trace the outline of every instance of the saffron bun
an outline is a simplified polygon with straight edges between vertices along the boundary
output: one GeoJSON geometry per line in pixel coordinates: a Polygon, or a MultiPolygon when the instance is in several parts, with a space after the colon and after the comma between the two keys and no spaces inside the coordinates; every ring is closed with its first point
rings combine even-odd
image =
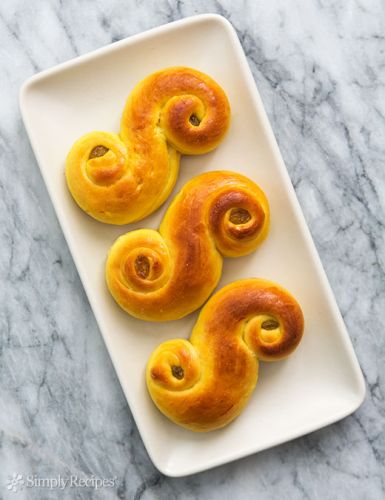
{"type": "Polygon", "coordinates": [[[304,327],[304,318],[299,304],[289,292],[275,283],[260,279],[246,279],[231,283],[212,296],[202,310],[193,330],[189,341],[184,339],[175,339],[167,341],[158,346],[150,357],[147,365],[146,376],[147,387],[153,401],[160,411],[174,423],[194,431],[211,431],[225,426],[238,416],[247,403],[257,383],[259,360],[268,361],[280,360],[291,354],[301,341],[304,327]]]}
{"type": "Polygon", "coordinates": [[[86,134],[75,142],[68,154],[66,162],[66,178],[68,187],[76,203],[88,214],[101,222],[120,225],[139,220],[154,212],[168,197],[177,179],[181,154],[198,155],[206,153],[217,147],[224,137],[230,122],[230,107],[226,95],[220,86],[206,74],[187,67],[171,67],[150,75],[137,84],[127,99],[121,122],[120,135],[108,132],[96,131],[86,134]]]}
{"type": "Polygon", "coordinates": [[[253,181],[237,173],[226,171],[214,171],[199,175],[188,182],[174,199],[165,214],[158,231],[150,229],[142,229],[129,232],[119,237],[111,247],[106,264],[106,278],[108,287],[115,300],[127,313],[138,318],[151,321],[162,321],[179,319],[196,310],[205,302],[216,286],[221,276],[223,257],[236,257],[248,254],[256,249],[265,238],[269,227],[269,206],[265,194],[253,181]]]}

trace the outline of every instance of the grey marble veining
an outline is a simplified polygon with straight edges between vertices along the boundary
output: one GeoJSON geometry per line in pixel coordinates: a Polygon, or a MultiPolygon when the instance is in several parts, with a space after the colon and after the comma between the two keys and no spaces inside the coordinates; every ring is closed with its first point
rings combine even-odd
{"type": "Polygon", "coordinates": [[[356,499],[379,500],[385,497],[385,229],[385,3],[381,0],[238,1],[126,1],[118,0],[30,2],[26,0],[3,0],[0,5],[0,113],[0,334],[0,498],[24,498],[235,499],[356,499]],[[247,56],[297,194],[346,323],[367,382],[368,392],[365,402],[355,414],[338,423],[307,436],[228,465],[187,478],[171,479],[160,474],[152,465],[144,449],[85,296],[23,128],[17,102],[20,83],[34,73],[127,36],[176,19],[203,12],[218,12],[234,24],[247,56]],[[116,478],[117,487],[96,491],[88,489],[41,490],[37,488],[13,492],[6,489],[7,478],[15,472],[46,477],[67,476],[116,478]]]}

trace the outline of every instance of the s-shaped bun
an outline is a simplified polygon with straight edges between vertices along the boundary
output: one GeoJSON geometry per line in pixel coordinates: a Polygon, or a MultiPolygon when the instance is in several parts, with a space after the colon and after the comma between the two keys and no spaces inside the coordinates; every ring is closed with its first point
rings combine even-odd
{"type": "Polygon", "coordinates": [[[75,142],[67,157],[66,176],[68,187],[77,204],[89,215],[102,222],[121,225],[142,219],[154,211],[166,200],[175,184],[178,175],[180,154],[198,155],[212,150],[221,142],[228,128],[230,119],[230,107],[225,93],[215,81],[205,74],[190,68],[172,67],[152,74],[138,84],[128,98],[122,117],[120,135],[108,132],[95,131],[85,135],[75,142]]]}
{"type": "Polygon", "coordinates": [[[247,279],[234,282],[227,286],[211,297],[201,312],[189,340],[177,339],[166,341],[156,348],[148,361],[146,378],[148,390],[155,404],[163,414],[175,423],[194,431],[209,431],[225,426],[238,416],[248,401],[255,387],[258,376],[258,360],[273,361],[286,357],[297,347],[303,335],[304,321],[300,306],[290,293],[277,284],[262,279],[247,279]]]}
{"type": "Polygon", "coordinates": [[[106,278],[109,290],[116,301],[126,312],[141,319],[159,321],[178,319],[197,309],[205,302],[216,286],[221,275],[223,256],[234,257],[245,255],[255,250],[267,235],[269,224],[269,207],[265,194],[255,183],[240,174],[224,171],[217,171],[203,174],[194,178],[186,184],[168,208],[159,230],[143,229],[129,232],[118,238],[110,249],[106,266],[106,278]]]}

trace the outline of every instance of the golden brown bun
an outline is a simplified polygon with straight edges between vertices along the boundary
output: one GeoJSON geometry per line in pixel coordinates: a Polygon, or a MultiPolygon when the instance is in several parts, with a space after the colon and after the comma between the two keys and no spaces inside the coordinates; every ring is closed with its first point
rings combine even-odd
{"type": "Polygon", "coordinates": [[[130,232],[118,238],[109,251],[106,267],[106,277],[109,290],[118,304],[129,314],[145,320],[160,321],[178,319],[199,308],[213,291],[219,280],[222,268],[222,256],[238,257],[252,252],[266,236],[269,225],[269,205],[263,192],[254,182],[239,174],[222,171],[204,173],[190,180],[175,198],[165,214],[159,230],[143,229],[130,232]]]}
{"type": "Polygon", "coordinates": [[[226,95],[219,85],[208,76],[191,68],[173,67],[152,74],[139,83],[129,96],[123,113],[120,136],[112,133],[96,131],[83,136],[74,144],[68,155],[66,165],[66,178],[69,189],[78,205],[91,216],[102,222],[121,225],[141,219],[153,212],[167,199],[175,183],[178,174],[180,154],[203,154],[217,147],[228,129],[230,118],[230,108],[226,95]]]}
{"type": "Polygon", "coordinates": [[[304,324],[303,314],[299,305],[289,293],[277,284],[262,279],[249,279],[233,282],[211,297],[202,310],[192,333],[190,340],[176,339],[164,342],[155,350],[148,361],[146,376],[148,390],[155,404],[164,415],[177,424],[195,431],[209,431],[225,426],[238,416],[249,399],[257,381],[258,375],[258,359],[269,361],[279,360],[289,355],[298,345],[302,337],[304,324]]]}

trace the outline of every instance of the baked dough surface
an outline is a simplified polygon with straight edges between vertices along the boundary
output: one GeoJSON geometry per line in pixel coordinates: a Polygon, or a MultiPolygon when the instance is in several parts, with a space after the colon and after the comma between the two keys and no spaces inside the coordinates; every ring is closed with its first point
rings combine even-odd
{"type": "Polygon", "coordinates": [[[155,321],[162,321],[178,319],[199,308],[214,290],[221,276],[223,256],[236,257],[248,254],[256,249],[266,236],[269,228],[269,206],[265,194],[253,181],[239,174],[226,171],[214,171],[197,176],[187,183],[169,206],[158,231],[145,229],[128,232],[117,239],[110,249],[106,265],[106,278],[109,290],[116,301],[126,312],[138,318],[155,321]]]}
{"type": "Polygon", "coordinates": [[[180,154],[198,155],[208,152],[218,146],[227,131],[230,120],[230,107],[227,97],[219,85],[207,75],[193,69],[184,67],[172,67],[152,74],[139,83],[130,94],[123,112],[120,135],[108,132],[96,131],[86,134],[74,143],[67,157],[66,166],[66,178],[69,190],[77,203],[87,214],[102,222],[121,225],[142,219],[154,211],[166,200],[175,184],[178,175],[180,154]]]}
{"type": "Polygon", "coordinates": [[[166,341],[156,348],[148,361],[146,376],[148,390],[155,404],[164,415],[177,424],[194,431],[208,431],[220,428],[228,424],[238,416],[248,401],[256,385],[258,376],[258,360],[269,361],[279,360],[288,356],[298,345],[303,335],[304,319],[300,306],[291,294],[279,285],[262,279],[247,279],[233,282],[214,294],[201,311],[189,341],[184,339],[177,339],[166,341]]]}

